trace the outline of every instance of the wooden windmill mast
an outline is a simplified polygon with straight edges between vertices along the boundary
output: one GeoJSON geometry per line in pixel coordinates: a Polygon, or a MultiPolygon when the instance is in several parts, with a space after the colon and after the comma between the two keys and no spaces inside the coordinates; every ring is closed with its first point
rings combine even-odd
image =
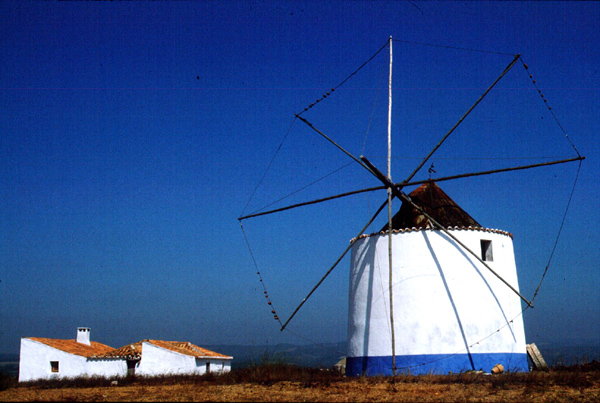
{"type": "MultiPolygon", "coordinates": [[[[388,249],[389,271],[389,298],[390,320],[391,334],[392,356],[392,370],[395,376],[396,369],[395,352],[395,337],[393,313],[393,295],[392,291],[393,287],[392,254],[392,221],[393,217],[392,210],[392,201],[393,197],[392,190],[389,186],[387,190],[388,196],[388,249]]],[[[392,106],[392,64],[393,60],[392,43],[392,38],[390,35],[389,42],[389,73],[388,90],[389,94],[388,99],[388,137],[387,174],[388,178],[392,184],[391,167],[391,128],[392,106]]]]}

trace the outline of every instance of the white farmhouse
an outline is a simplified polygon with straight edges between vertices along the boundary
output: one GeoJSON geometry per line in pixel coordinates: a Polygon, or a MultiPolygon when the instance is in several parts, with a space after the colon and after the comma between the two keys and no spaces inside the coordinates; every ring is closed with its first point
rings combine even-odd
{"type": "Polygon", "coordinates": [[[146,339],[142,341],[113,350],[95,357],[97,359],[122,359],[127,361],[128,374],[133,374],[147,376],[172,375],[201,375],[207,373],[223,373],[231,371],[231,362],[233,357],[217,353],[200,347],[188,342],[153,340],[146,339]]]}
{"type": "Polygon", "coordinates": [[[19,371],[19,382],[44,379],[62,378],[84,376],[101,376],[108,377],[121,375],[127,372],[126,361],[116,359],[95,359],[94,356],[99,356],[115,349],[111,347],[97,342],[90,341],[90,329],[81,327],[77,329],[77,340],[67,340],[31,337],[21,339],[19,371]]]}
{"type": "Polygon", "coordinates": [[[90,328],[79,327],[77,331],[77,340],[65,340],[31,337],[21,339],[19,374],[19,382],[47,379],[69,378],[83,376],[113,377],[117,376],[136,375],[149,376],[216,373],[230,372],[232,357],[207,350],[188,342],[145,340],[116,349],[100,343],[90,341],[90,328]]]}

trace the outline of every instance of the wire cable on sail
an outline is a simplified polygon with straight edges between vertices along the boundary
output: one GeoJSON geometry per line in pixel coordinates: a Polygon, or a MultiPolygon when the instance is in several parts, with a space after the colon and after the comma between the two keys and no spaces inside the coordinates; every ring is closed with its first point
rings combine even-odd
{"type": "Polygon", "coordinates": [[[563,127],[554,113],[551,107],[548,105],[547,100],[542,92],[537,85],[535,80],[532,75],[529,71],[529,66],[521,59],[520,59],[523,66],[525,70],[533,85],[537,91],[550,113],[570,144],[579,157],[580,155],[578,151],[574,144],[571,140],[563,127]]]}
{"type": "Polygon", "coordinates": [[[371,111],[367,128],[363,142],[362,148],[360,153],[363,154],[367,143],[367,139],[370,131],[371,126],[379,95],[381,88],[381,83],[383,79],[384,75],[387,71],[384,67],[387,67],[384,65],[376,87],[377,89],[376,94],[375,92],[375,97],[371,111]]]}
{"type": "Polygon", "coordinates": [[[326,98],[333,92],[340,87],[357,73],[372,60],[384,49],[388,46],[389,39],[381,48],[366,61],[360,66],[352,73],[336,86],[330,89],[330,91],[325,94],[320,98],[318,98],[315,102],[304,108],[304,110],[296,114],[297,117],[313,107],[318,103],[326,98]]]}
{"type": "Polygon", "coordinates": [[[510,56],[514,56],[514,54],[510,53],[482,50],[481,49],[465,48],[452,46],[427,43],[412,41],[394,39],[393,42],[398,42],[417,45],[436,47],[450,49],[466,51],[484,53],[501,55],[510,56]]]}
{"type": "Polygon", "coordinates": [[[263,181],[273,162],[275,158],[289,134],[297,118],[294,118],[287,131],[270,161],[261,178],[254,189],[249,198],[240,215],[242,217],[244,213],[249,204],[257,190],[259,188],[263,181]]]}
{"type": "MultiPolygon", "coordinates": [[[[352,161],[346,164],[325,175],[309,184],[304,186],[285,196],[257,210],[250,214],[252,216],[267,208],[300,192],[312,186],[330,176],[338,172],[351,165],[352,161]]],[[[246,217],[239,217],[240,220],[246,217]]]]}
{"type": "Polygon", "coordinates": [[[364,165],[361,161],[334,141],[329,137],[315,127],[310,122],[303,118],[298,115],[295,116],[306,124],[312,129],[323,137],[347,155],[364,168],[368,170],[369,168],[364,165]]]}
{"type": "Polygon", "coordinates": [[[563,215],[561,223],[551,252],[546,266],[539,283],[537,287],[531,300],[533,302],[537,296],[543,282],[548,271],[551,262],[555,252],[566,218],[574,193],[578,179],[581,168],[582,160],[580,160],[576,175],[567,204],[565,211],[563,215]]]}
{"type": "Polygon", "coordinates": [[[263,288],[263,291],[268,304],[271,308],[271,312],[274,316],[274,319],[278,321],[281,326],[281,321],[278,316],[276,312],[275,308],[270,298],[263,279],[259,269],[255,258],[253,252],[251,248],[241,221],[240,222],[240,226],[243,234],[255,267],[258,277],[259,275],[259,280],[263,288]]]}

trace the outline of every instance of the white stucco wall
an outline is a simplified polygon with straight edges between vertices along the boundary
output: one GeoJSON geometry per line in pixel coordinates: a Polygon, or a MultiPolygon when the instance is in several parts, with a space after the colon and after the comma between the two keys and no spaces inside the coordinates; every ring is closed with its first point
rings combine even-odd
{"type": "MultiPolygon", "coordinates": [[[[393,290],[396,355],[450,354],[465,350],[465,345],[480,342],[471,348],[472,353],[525,352],[525,337],[520,298],[471,255],[440,231],[423,230],[393,234],[393,290]]],[[[352,249],[349,308],[348,357],[391,356],[391,332],[389,310],[388,235],[377,235],[357,240],[352,249]]],[[[517,290],[518,286],[512,239],[506,234],[469,230],[451,230],[453,234],[475,252],[479,254],[481,239],[492,240],[493,262],[485,262],[517,290]]]]}
{"type": "Polygon", "coordinates": [[[200,375],[206,373],[206,364],[210,362],[210,372],[217,373],[229,372],[231,368],[231,360],[227,360],[216,358],[198,358],[167,350],[147,342],[143,342],[142,347],[142,359],[139,365],[136,369],[136,375],[156,376],[160,375],[181,374],[196,374],[200,375]]]}
{"type": "Polygon", "coordinates": [[[34,340],[22,338],[20,350],[19,381],[22,382],[40,379],[52,379],[85,376],[99,376],[108,377],[122,375],[126,375],[127,371],[125,360],[89,360],[85,357],[67,353],[34,340]],[[58,361],[59,365],[59,372],[52,372],[50,361],[58,361]]]}

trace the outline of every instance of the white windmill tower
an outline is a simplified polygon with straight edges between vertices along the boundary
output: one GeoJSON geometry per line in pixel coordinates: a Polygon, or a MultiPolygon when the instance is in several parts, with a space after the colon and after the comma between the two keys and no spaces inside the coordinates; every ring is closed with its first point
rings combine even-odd
{"type": "MultiPolygon", "coordinates": [[[[381,181],[384,186],[356,191],[273,210],[239,217],[239,221],[306,205],[377,189],[387,189],[388,197],[317,284],[312,289],[282,326],[282,331],[304,304],[348,252],[352,250],[349,292],[348,347],[346,370],[348,375],[380,375],[459,372],[467,370],[490,370],[499,363],[512,371],[526,371],[528,367],[521,301],[532,307],[531,302],[520,294],[511,233],[483,227],[462,209],[431,180],[416,182],[410,181],[455,129],[521,57],[516,56],[500,75],[403,182],[393,183],[391,177],[391,156],[392,40],[391,36],[388,44],[390,52],[388,127],[388,160],[387,175],[383,174],[365,157],[357,158],[337,144],[299,114],[295,116],[333,144],[381,181]],[[388,224],[378,233],[369,235],[363,234],[387,204],[388,208],[388,224]],[[394,196],[403,202],[399,212],[393,217],[391,205],[394,196]],[[407,196],[402,189],[412,185],[422,185],[407,196]],[[381,287],[384,278],[387,287],[381,287]]],[[[578,153],[575,158],[517,167],[438,178],[437,182],[459,178],[517,170],[584,160],[578,153]]]]}
{"type": "Polygon", "coordinates": [[[350,275],[347,375],[388,375],[396,371],[402,373],[443,373],[482,369],[489,372],[498,362],[511,371],[526,371],[528,367],[525,336],[519,296],[453,239],[448,236],[449,233],[468,248],[481,253],[480,258],[518,292],[518,283],[511,233],[484,228],[466,213],[432,181],[422,185],[407,196],[446,229],[442,232],[420,211],[407,202],[403,203],[399,212],[394,216],[391,236],[387,226],[379,233],[362,236],[353,244],[350,275]],[[381,287],[381,278],[387,278],[389,273],[388,244],[390,236],[393,256],[392,281],[395,364],[392,360],[391,327],[389,312],[390,296],[389,288],[381,287]]]}

